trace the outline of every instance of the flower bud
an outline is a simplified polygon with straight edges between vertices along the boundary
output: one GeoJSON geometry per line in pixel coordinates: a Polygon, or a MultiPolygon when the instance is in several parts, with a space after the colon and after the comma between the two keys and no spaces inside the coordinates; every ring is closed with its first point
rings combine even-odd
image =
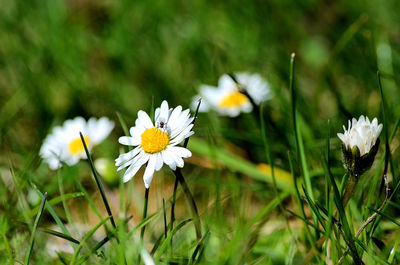
{"type": "Polygon", "coordinates": [[[377,119],[375,117],[371,123],[367,117],[361,116],[358,121],[354,118],[348,122],[348,130],[343,125],[344,134],[340,133],[336,135],[342,140],[342,148],[344,167],[348,170],[351,175],[358,177],[360,176],[372,166],[379,147],[379,136],[382,130],[383,125],[378,123],[377,119]]]}

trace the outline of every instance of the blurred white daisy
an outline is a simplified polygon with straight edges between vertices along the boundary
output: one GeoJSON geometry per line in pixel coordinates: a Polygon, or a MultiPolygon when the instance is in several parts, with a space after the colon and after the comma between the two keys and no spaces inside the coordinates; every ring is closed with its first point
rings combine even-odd
{"type": "Polygon", "coordinates": [[[62,166],[62,162],[63,162],[69,165],[74,165],[82,158],[86,158],[85,151],[79,133],[81,132],[89,149],[98,144],[106,138],[112,130],[114,126],[114,123],[105,117],[99,119],[91,118],[87,121],[81,117],[77,117],[73,119],[65,121],[63,125],[54,127],[51,134],[46,137],[40,151],[41,156],[49,165],[50,169],[56,169],[62,166]]]}
{"type": "Polygon", "coordinates": [[[200,91],[199,95],[195,96],[192,103],[192,109],[197,108],[198,99],[202,98],[203,100],[199,110],[201,112],[206,112],[211,109],[216,111],[221,115],[236,117],[242,112],[248,112],[252,111],[253,106],[245,94],[241,93],[240,90],[244,90],[253,99],[254,103],[258,105],[272,97],[272,92],[269,85],[259,74],[238,73],[234,75],[240,87],[240,89],[237,84],[229,75],[225,74],[221,76],[218,83],[218,87],[216,87],[205,85],[200,86],[200,91]]]}
{"type": "Polygon", "coordinates": [[[183,158],[187,158],[191,156],[191,152],[184,147],[176,146],[186,138],[195,133],[191,130],[193,126],[192,121],[194,120],[190,116],[189,109],[182,111],[181,105],[173,109],[168,107],[167,101],[163,101],[160,108],[155,109],[155,123],[154,125],[147,113],[140,110],[134,126],[130,128],[130,136],[124,136],[119,138],[119,142],[124,145],[131,146],[135,146],[135,148],[129,152],[121,155],[116,159],[116,166],[118,166],[118,171],[124,168],[128,167],[123,177],[123,181],[127,182],[135,175],[142,165],[147,164],[143,179],[146,188],[149,188],[155,171],[159,171],[165,162],[173,171],[178,167],[183,167],[184,163],[183,158]]]}
{"type": "Polygon", "coordinates": [[[378,123],[377,118],[374,118],[371,123],[368,118],[361,115],[358,121],[354,118],[348,121],[348,130],[343,125],[344,133],[338,133],[337,135],[343,143],[348,149],[352,150],[354,146],[357,146],[360,152],[360,156],[362,156],[369,153],[371,149],[375,144],[382,130],[383,125],[378,123]]]}

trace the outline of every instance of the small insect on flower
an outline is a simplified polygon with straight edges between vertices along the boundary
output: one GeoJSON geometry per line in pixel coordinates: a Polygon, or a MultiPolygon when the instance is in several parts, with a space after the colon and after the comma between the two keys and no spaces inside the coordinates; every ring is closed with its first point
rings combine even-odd
{"type": "Polygon", "coordinates": [[[345,167],[353,174],[360,175],[371,167],[379,146],[379,136],[382,130],[383,126],[382,124],[378,124],[377,118],[374,118],[371,123],[368,118],[361,115],[358,121],[354,118],[348,121],[348,130],[343,125],[344,133],[339,133],[337,134],[343,143],[342,148],[345,167]]]}
{"type": "Polygon", "coordinates": [[[169,108],[167,101],[163,101],[160,108],[155,109],[155,126],[147,113],[140,110],[134,126],[130,128],[130,136],[124,136],[119,138],[119,143],[129,146],[135,146],[135,148],[127,153],[121,154],[115,161],[119,171],[127,167],[122,181],[127,182],[137,173],[141,166],[147,163],[146,169],[143,178],[145,187],[149,188],[155,171],[159,171],[165,162],[172,170],[176,170],[176,167],[183,167],[184,163],[183,158],[187,158],[191,156],[191,152],[187,148],[176,146],[187,138],[194,134],[192,130],[193,126],[193,118],[190,117],[189,108],[183,111],[181,106],[176,107],[175,109],[169,108]]]}
{"type": "Polygon", "coordinates": [[[74,165],[82,158],[86,159],[86,154],[79,133],[81,132],[89,149],[103,141],[107,137],[114,127],[114,123],[105,117],[99,119],[91,118],[87,121],[81,117],[77,117],[73,119],[65,121],[63,125],[54,127],[51,134],[46,137],[40,151],[41,156],[49,165],[50,169],[56,169],[62,166],[63,162],[69,165],[74,165]]]}
{"type": "Polygon", "coordinates": [[[211,109],[224,116],[236,117],[242,112],[250,112],[253,108],[251,103],[247,96],[241,92],[246,92],[252,99],[254,103],[258,105],[272,97],[272,92],[269,85],[259,74],[238,73],[234,75],[235,81],[232,76],[225,74],[221,76],[218,83],[218,87],[203,85],[200,88],[200,94],[194,97],[192,105],[192,109],[197,108],[197,102],[200,97],[204,99],[204,101],[200,107],[199,112],[206,112],[211,109]]]}

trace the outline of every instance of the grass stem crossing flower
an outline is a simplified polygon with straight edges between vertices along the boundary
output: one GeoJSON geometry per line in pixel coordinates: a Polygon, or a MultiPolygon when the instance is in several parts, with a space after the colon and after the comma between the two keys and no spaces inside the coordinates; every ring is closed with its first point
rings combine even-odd
{"type": "Polygon", "coordinates": [[[79,133],[81,132],[88,147],[91,148],[104,140],[109,134],[114,127],[114,123],[105,117],[99,119],[91,118],[87,121],[81,117],[77,117],[73,119],[65,121],[63,125],[54,127],[51,134],[46,137],[40,151],[41,156],[49,165],[50,169],[56,169],[62,166],[62,162],[63,162],[69,165],[74,165],[82,158],[86,158],[85,151],[79,133]]]}
{"type": "Polygon", "coordinates": [[[201,86],[199,95],[195,96],[192,103],[192,109],[195,109],[197,105],[197,101],[199,97],[203,98],[204,100],[199,110],[201,112],[205,112],[212,110],[223,116],[237,117],[242,112],[252,112],[253,107],[248,97],[243,92],[250,96],[254,103],[258,105],[272,97],[272,92],[267,82],[258,74],[250,74],[245,72],[235,74],[234,77],[227,74],[221,76],[218,83],[218,87],[203,85],[201,86]]]}
{"type": "Polygon", "coordinates": [[[160,108],[155,109],[155,123],[153,123],[147,113],[141,110],[138,113],[138,118],[136,119],[135,126],[130,128],[130,136],[123,136],[119,138],[119,144],[136,147],[127,153],[121,154],[116,160],[117,171],[127,168],[123,177],[124,182],[128,181],[137,173],[141,166],[147,163],[146,169],[143,178],[145,187],[149,188],[155,171],[159,171],[165,162],[172,170],[176,170],[176,167],[183,167],[184,163],[183,158],[187,158],[191,156],[191,152],[186,148],[178,146],[183,140],[195,133],[192,130],[193,126],[192,121],[194,120],[190,116],[189,110],[182,110],[181,106],[176,107],[175,109],[169,108],[167,101],[163,101],[160,108]]]}

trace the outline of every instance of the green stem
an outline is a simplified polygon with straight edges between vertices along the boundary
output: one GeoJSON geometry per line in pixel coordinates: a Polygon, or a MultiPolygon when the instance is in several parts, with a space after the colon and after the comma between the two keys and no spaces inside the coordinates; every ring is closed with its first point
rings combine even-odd
{"type": "Polygon", "coordinates": [[[190,207],[191,212],[194,218],[193,221],[195,226],[196,232],[196,236],[198,241],[201,240],[202,235],[201,230],[201,225],[197,207],[195,201],[191,192],[183,176],[180,168],[178,168],[174,171],[173,171],[177,179],[181,185],[185,195],[188,203],[190,207]]]}
{"type": "Polygon", "coordinates": [[[353,194],[356,186],[358,182],[358,178],[352,175],[350,175],[348,180],[346,188],[343,196],[342,199],[343,208],[345,208],[353,194]]]}
{"type": "Polygon", "coordinates": [[[176,196],[178,184],[178,180],[179,179],[175,178],[174,188],[173,193],[171,205],[170,223],[171,224],[170,229],[171,232],[173,229],[173,224],[175,220],[175,215],[174,213],[176,200],[176,196]]]}
{"type": "Polygon", "coordinates": [[[111,209],[108,203],[106,195],[101,181],[96,169],[95,168],[90,154],[84,138],[81,132],[80,131],[80,136],[86,153],[87,157],[89,163],[93,174],[97,185],[99,190],[104,204],[107,212],[110,218],[111,223],[114,229],[116,229],[116,225],[112,214],[111,209]]]}
{"type": "MultiPolygon", "coordinates": [[[[60,175],[60,170],[63,170],[61,169],[57,171],[58,179],[58,184],[59,188],[60,196],[64,197],[65,192],[64,194],[63,178],[61,174],[60,175]]],[[[72,224],[72,217],[66,202],[66,200],[62,200],[62,202],[65,214],[66,214],[66,218],[69,224],[72,224]]]]}
{"type": "Polygon", "coordinates": [[[29,247],[25,256],[25,258],[24,265],[28,265],[30,262],[31,255],[33,250],[36,232],[44,209],[47,196],[47,192],[45,192],[41,202],[39,210],[35,219],[34,224],[32,230],[29,247]]]}
{"type": "Polygon", "coordinates": [[[2,235],[6,250],[8,254],[10,262],[10,264],[14,264],[14,260],[10,246],[7,238],[6,234],[4,234],[2,235]]]}
{"type": "MultiPolygon", "coordinates": [[[[174,230],[173,229],[173,224],[175,220],[175,215],[174,213],[176,200],[176,196],[178,184],[178,178],[176,177],[175,180],[173,194],[171,205],[171,214],[170,227],[170,231],[174,230]]],[[[194,126],[198,113],[200,105],[201,105],[201,97],[198,102],[194,116],[193,122],[192,122],[194,126]]],[[[186,138],[184,142],[183,147],[186,148],[188,144],[190,138],[186,138]]],[[[176,175],[175,170],[174,173],[176,175]]]]}
{"type": "MultiPolygon", "coordinates": [[[[146,219],[147,215],[148,203],[149,192],[149,188],[146,188],[145,192],[145,196],[143,212],[143,220],[146,219]]],[[[141,238],[143,239],[145,231],[145,229],[146,225],[144,225],[141,230],[141,238]]]]}

